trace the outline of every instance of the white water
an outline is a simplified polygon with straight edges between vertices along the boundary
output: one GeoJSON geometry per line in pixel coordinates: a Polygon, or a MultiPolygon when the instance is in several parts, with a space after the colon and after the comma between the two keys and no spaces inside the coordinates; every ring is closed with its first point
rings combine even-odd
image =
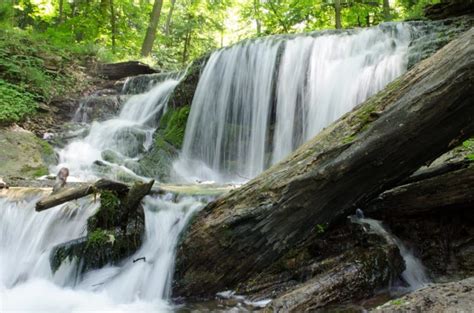
{"type": "Polygon", "coordinates": [[[430,280],[420,259],[419,259],[396,237],[387,231],[380,221],[368,218],[354,218],[353,216],[352,221],[357,223],[369,225],[371,231],[383,237],[388,242],[395,244],[399,249],[401,255],[405,263],[405,269],[402,273],[402,277],[411,290],[416,290],[426,285],[430,280]]]}
{"type": "Polygon", "coordinates": [[[146,312],[160,312],[173,310],[169,300],[175,253],[178,237],[190,218],[203,204],[199,199],[188,197],[182,199],[176,204],[165,197],[148,197],[143,202],[145,210],[146,232],[143,246],[120,266],[108,266],[81,276],[76,275],[76,262],[62,264],[56,273],[52,273],[49,264],[49,257],[51,250],[55,245],[85,235],[86,220],[99,206],[89,198],[74,202],[39,213],[34,213],[34,204],[38,198],[18,202],[0,198],[0,312],[85,312],[111,310],[115,312],[135,311],[146,312]],[[139,261],[133,264],[133,260],[145,256],[147,262],[139,261]]]}
{"type": "Polygon", "coordinates": [[[223,182],[249,180],[271,165],[283,159],[296,148],[316,134],[323,128],[382,88],[406,70],[408,46],[410,42],[411,26],[404,24],[386,24],[378,27],[328,35],[315,34],[288,38],[271,37],[242,43],[229,48],[220,50],[212,54],[201,76],[193,101],[180,160],[173,165],[177,176],[189,181],[200,180],[210,180],[223,182]]]}
{"type": "Polygon", "coordinates": [[[98,177],[98,171],[93,162],[99,161],[112,168],[112,172],[99,174],[113,178],[120,172],[135,178],[140,178],[126,167],[105,161],[103,155],[103,151],[111,151],[125,163],[129,161],[136,161],[142,152],[148,149],[152,142],[152,136],[157,126],[157,122],[166,109],[169,97],[181,79],[170,78],[158,84],[149,91],[145,93],[132,96],[125,104],[117,118],[101,122],[93,122],[88,135],[84,139],[75,140],[59,151],[59,164],[51,169],[51,173],[56,173],[61,166],[69,168],[70,176],[83,181],[91,180],[98,177]]]}

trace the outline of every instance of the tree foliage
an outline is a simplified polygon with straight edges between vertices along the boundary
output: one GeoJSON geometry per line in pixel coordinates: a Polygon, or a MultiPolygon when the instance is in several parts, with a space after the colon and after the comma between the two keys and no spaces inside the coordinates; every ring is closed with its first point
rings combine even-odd
{"type": "MultiPolygon", "coordinates": [[[[335,2],[341,3],[340,18],[342,28],[361,27],[375,25],[386,20],[398,20],[408,18],[420,18],[424,5],[438,1],[433,0],[263,0],[159,0],[155,3],[163,2],[149,61],[165,68],[179,68],[189,61],[212,49],[233,43],[241,39],[273,34],[292,33],[336,27],[335,2]]],[[[121,60],[133,58],[139,58],[155,0],[9,0],[0,3],[0,22],[3,27],[15,27],[32,30],[43,34],[59,45],[79,45],[94,51],[104,60],[121,60]]]]}

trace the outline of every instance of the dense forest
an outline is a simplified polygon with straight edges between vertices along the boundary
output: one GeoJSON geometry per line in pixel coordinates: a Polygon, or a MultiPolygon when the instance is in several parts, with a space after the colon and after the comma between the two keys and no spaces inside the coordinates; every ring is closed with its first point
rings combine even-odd
{"type": "Polygon", "coordinates": [[[24,30],[32,35],[39,36],[61,47],[75,47],[80,53],[96,53],[105,60],[117,60],[141,57],[150,57],[149,62],[168,68],[178,67],[212,49],[232,44],[243,39],[275,34],[286,34],[332,28],[368,27],[386,21],[421,18],[424,5],[437,1],[425,0],[418,1],[410,0],[341,0],[337,1],[323,0],[282,0],[272,1],[250,0],[158,0],[154,1],[140,0],[56,0],[13,0],[3,2],[0,8],[0,19],[3,29],[13,28],[24,30]]]}

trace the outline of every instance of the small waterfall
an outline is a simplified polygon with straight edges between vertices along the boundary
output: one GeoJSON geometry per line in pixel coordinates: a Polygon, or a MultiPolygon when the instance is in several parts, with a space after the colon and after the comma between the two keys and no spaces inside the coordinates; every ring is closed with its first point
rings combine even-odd
{"type": "Polygon", "coordinates": [[[412,290],[418,289],[426,285],[430,280],[422,263],[399,239],[386,230],[380,221],[368,218],[356,218],[352,217],[352,221],[363,225],[368,223],[371,231],[383,237],[388,242],[395,244],[399,249],[401,255],[405,263],[405,269],[402,273],[402,277],[412,290]]]}
{"type": "Polygon", "coordinates": [[[94,202],[92,198],[86,198],[39,213],[34,211],[34,205],[39,196],[27,200],[13,201],[0,197],[0,294],[2,310],[20,310],[30,312],[63,312],[95,310],[134,311],[169,311],[173,309],[169,302],[170,292],[176,247],[179,236],[191,217],[208,199],[193,197],[182,197],[176,203],[171,201],[172,197],[166,195],[157,197],[147,196],[142,203],[145,210],[146,232],[143,246],[131,257],[123,261],[122,266],[107,266],[101,269],[89,272],[81,277],[76,274],[77,260],[63,263],[55,274],[51,272],[49,261],[50,252],[55,245],[85,235],[87,218],[97,210],[98,202],[94,202]],[[146,257],[145,261],[132,262],[139,257],[146,257]]]}
{"type": "MultiPolygon", "coordinates": [[[[180,78],[169,78],[163,81],[145,93],[131,96],[124,105],[120,112],[119,116],[105,121],[92,123],[89,133],[85,138],[73,141],[63,149],[59,151],[59,164],[51,170],[55,173],[60,167],[69,167],[70,175],[81,180],[90,180],[98,177],[97,169],[94,167],[94,163],[104,164],[114,169],[119,170],[132,177],[139,178],[123,164],[136,161],[139,156],[151,146],[152,136],[158,124],[159,119],[167,107],[168,100],[175,87],[179,84],[180,78]],[[120,160],[119,165],[109,161],[111,158],[120,160]]],[[[102,172],[100,176],[107,176],[102,172]]]]}
{"type": "Polygon", "coordinates": [[[323,32],[291,37],[270,37],[242,43],[213,53],[205,67],[199,81],[190,112],[181,159],[174,164],[176,174],[189,180],[242,181],[255,176],[271,165],[283,159],[296,148],[343,114],[381,89],[394,79],[406,71],[408,49],[411,39],[412,27],[407,24],[393,24],[389,23],[372,28],[340,32],[323,32]]]}

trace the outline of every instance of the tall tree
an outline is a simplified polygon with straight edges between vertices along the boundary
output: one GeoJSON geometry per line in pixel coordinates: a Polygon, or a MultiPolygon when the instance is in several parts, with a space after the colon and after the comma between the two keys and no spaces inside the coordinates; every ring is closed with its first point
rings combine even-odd
{"type": "Polygon", "coordinates": [[[335,25],[336,29],[340,29],[342,28],[341,17],[341,0],[334,0],[335,19],[335,25]]]}
{"type": "Polygon", "coordinates": [[[116,35],[117,31],[116,26],[116,15],[114,5],[114,0],[108,0],[110,1],[109,6],[110,4],[110,12],[111,30],[112,50],[113,54],[117,53],[116,52],[116,35]]]}
{"type": "Polygon", "coordinates": [[[391,18],[390,9],[390,5],[389,0],[383,0],[383,11],[384,19],[385,21],[389,21],[391,18]]]}
{"type": "Polygon", "coordinates": [[[256,26],[257,35],[260,36],[261,32],[261,28],[260,13],[260,0],[254,0],[254,11],[256,26]]]}
{"type": "Polygon", "coordinates": [[[155,0],[152,11],[150,16],[150,20],[143,43],[141,51],[142,56],[149,56],[152,50],[153,45],[156,35],[157,28],[160,18],[163,0],[155,0]]]}
{"type": "Polygon", "coordinates": [[[165,35],[169,35],[170,31],[170,28],[172,16],[176,0],[171,0],[170,9],[169,9],[166,21],[165,28],[165,32],[164,30],[165,35]]]}

